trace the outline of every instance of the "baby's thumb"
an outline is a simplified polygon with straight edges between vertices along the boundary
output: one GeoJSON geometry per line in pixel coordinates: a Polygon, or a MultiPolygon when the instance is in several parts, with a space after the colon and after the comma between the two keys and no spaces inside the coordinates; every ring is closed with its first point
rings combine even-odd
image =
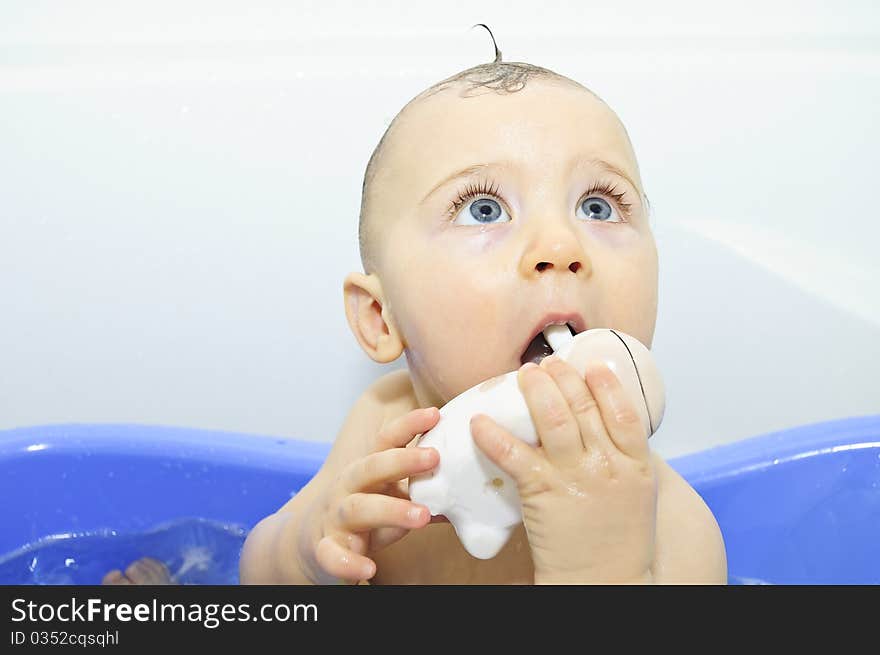
{"type": "Polygon", "coordinates": [[[470,424],[474,440],[479,449],[495,464],[512,478],[521,490],[533,477],[536,468],[538,456],[535,450],[527,444],[514,436],[487,416],[479,414],[472,417],[470,424]]]}

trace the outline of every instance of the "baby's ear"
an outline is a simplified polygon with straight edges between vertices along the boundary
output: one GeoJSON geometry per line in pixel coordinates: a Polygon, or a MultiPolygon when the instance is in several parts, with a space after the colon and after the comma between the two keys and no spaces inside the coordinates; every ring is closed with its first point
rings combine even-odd
{"type": "Polygon", "coordinates": [[[371,359],[380,363],[387,363],[395,360],[403,353],[404,345],[386,309],[381,284],[376,274],[351,273],[346,278],[344,284],[344,295],[346,316],[353,333],[361,346],[371,359]]]}

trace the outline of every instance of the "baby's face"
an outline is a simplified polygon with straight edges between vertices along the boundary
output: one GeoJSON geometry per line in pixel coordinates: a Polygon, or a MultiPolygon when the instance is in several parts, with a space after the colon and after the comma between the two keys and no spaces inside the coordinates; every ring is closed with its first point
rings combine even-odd
{"type": "Polygon", "coordinates": [[[601,327],[620,329],[650,347],[656,319],[658,262],[636,161],[625,130],[611,109],[587,91],[556,82],[532,79],[521,91],[501,95],[481,89],[478,95],[462,98],[455,86],[414,104],[398,119],[392,148],[375,188],[377,230],[382,241],[378,272],[390,314],[404,342],[410,372],[420,402],[440,406],[473,385],[501,373],[515,370],[536,353],[532,338],[549,323],[567,322],[578,331],[601,327]]]}

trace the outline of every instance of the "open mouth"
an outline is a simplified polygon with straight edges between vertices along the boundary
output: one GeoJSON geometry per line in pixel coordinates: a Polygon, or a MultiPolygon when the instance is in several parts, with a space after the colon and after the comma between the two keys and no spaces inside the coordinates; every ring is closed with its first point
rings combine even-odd
{"type": "Polygon", "coordinates": [[[546,357],[553,353],[554,349],[549,342],[545,332],[559,325],[565,325],[573,337],[579,332],[569,323],[563,324],[553,324],[548,326],[537,334],[529,343],[521,356],[521,364],[525,364],[529,362],[539,363],[546,357]]]}

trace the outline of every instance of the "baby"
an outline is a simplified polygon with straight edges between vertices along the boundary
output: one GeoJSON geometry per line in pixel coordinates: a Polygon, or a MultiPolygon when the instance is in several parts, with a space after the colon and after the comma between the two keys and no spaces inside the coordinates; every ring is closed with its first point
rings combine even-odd
{"type": "Polygon", "coordinates": [[[364,272],[349,274],[343,288],[347,320],[360,346],[374,361],[388,363],[405,354],[407,367],[381,377],[356,400],[321,470],[288,503],[253,527],[243,547],[239,573],[243,584],[317,584],[366,582],[390,584],[727,583],[726,555],[718,524],[700,497],[669,465],[651,451],[639,417],[611,369],[593,365],[582,379],[567,363],[536,348],[531,338],[547,325],[567,323],[575,332],[601,327],[617,329],[651,346],[657,312],[658,260],[635,154],[621,121],[601,99],[574,81],[541,67],[499,61],[477,66],[434,85],[411,100],[392,121],[368,163],[362,191],[360,246],[364,272]],[[518,381],[541,441],[537,449],[516,439],[486,416],[475,417],[470,426],[476,445],[517,483],[524,521],[495,558],[477,560],[463,549],[451,524],[408,499],[407,479],[438,466],[439,453],[416,442],[440,420],[438,408],[479,382],[518,368],[518,381]]]}

